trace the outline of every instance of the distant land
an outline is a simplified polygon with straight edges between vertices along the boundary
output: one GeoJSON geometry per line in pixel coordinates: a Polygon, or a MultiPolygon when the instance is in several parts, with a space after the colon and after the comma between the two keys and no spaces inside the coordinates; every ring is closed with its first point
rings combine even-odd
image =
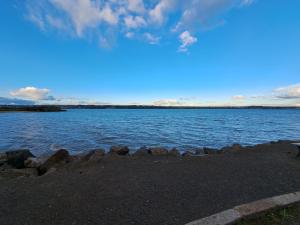
{"type": "Polygon", "coordinates": [[[165,106],[145,105],[65,105],[60,107],[67,109],[300,109],[300,107],[293,107],[273,106],[165,106]]]}
{"type": "Polygon", "coordinates": [[[294,107],[288,106],[290,107],[280,106],[165,106],[145,105],[0,105],[0,112],[59,112],[64,111],[68,109],[300,109],[300,107],[294,107]]]}
{"type": "Polygon", "coordinates": [[[12,105],[1,105],[0,108],[0,112],[60,112],[65,111],[62,107],[54,105],[12,105]]]}

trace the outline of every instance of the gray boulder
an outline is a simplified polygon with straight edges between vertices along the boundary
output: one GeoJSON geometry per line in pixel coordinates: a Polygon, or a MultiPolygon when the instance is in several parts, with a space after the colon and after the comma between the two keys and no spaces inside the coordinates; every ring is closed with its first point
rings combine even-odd
{"type": "Polygon", "coordinates": [[[37,168],[41,166],[47,159],[45,158],[40,158],[31,157],[27,158],[24,162],[25,167],[28,168],[37,168]]]}
{"type": "Polygon", "coordinates": [[[222,152],[222,150],[219,150],[205,147],[204,146],[203,150],[205,154],[213,155],[214,154],[218,154],[222,152]]]}
{"type": "Polygon", "coordinates": [[[5,163],[7,162],[7,157],[6,153],[0,153],[0,166],[1,166],[5,163]]]}
{"type": "Polygon", "coordinates": [[[112,146],[110,149],[110,153],[116,154],[119,155],[127,155],[129,152],[129,148],[126,146],[118,145],[120,146],[112,146]]]}
{"type": "Polygon", "coordinates": [[[96,149],[98,150],[93,150],[88,153],[84,156],[83,155],[82,161],[85,161],[96,162],[102,159],[103,159],[103,158],[105,155],[105,150],[101,149],[96,149]]]}
{"type": "Polygon", "coordinates": [[[233,144],[231,148],[232,148],[232,151],[236,152],[241,151],[243,147],[239,144],[233,144]]]}
{"type": "Polygon", "coordinates": [[[189,157],[194,156],[194,153],[190,151],[186,151],[181,155],[184,157],[189,157]]]}
{"type": "MultiPolygon", "coordinates": [[[[6,152],[6,159],[5,159],[8,165],[10,165],[15,168],[18,169],[25,168],[25,166],[24,162],[30,157],[36,157],[28,150],[17,150],[15,151],[10,151],[6,152]]],[[[2,158],[4,157],[3,155],[2,158]]]]}
{"type": "Polygon", "coordinates": [[[204,155],[205,153],[204,149],[202,148],[197,149],[195,151],[195,155],[204,155]]]}
{"type": "Polygon", "coordinates": [[[70,162],[70,156],[68,151],[63,149],[57,151],[49,158],[38,168],[40,176],[47,172],[50,168],[52,168],[61,164],[64,164],[70,162]]]}
{"type": "Polygon", "coordinates": [[[144,146],[145,147],[142,147],[135,152],[134,155],[135,156],[145,156],[149,155],[149,151],[148,153],[149,149],[148,148],[144,146]]]}
{"type": "Polygon", "coordinates": [[[156,148],[151,148],[148,150],[149,154],[153,155],[154,156],[163,156],[168,155],[168,150],[166,148],[160,147],[154,147],[156,148]]]}
{"type": "Polygon", "coordinates": [[[228,147],[223,147],[221,150],[222,152],[227,153],[237,152],[241,151],[243,147],[239,144],[233,144],[232,146],[228,147]]]}
{"type": "Polygon", "coordinates": [[[175,148],[173,148],[167,153],[171,156],[179,157],[180,156],[180,152],[175,148]]]}

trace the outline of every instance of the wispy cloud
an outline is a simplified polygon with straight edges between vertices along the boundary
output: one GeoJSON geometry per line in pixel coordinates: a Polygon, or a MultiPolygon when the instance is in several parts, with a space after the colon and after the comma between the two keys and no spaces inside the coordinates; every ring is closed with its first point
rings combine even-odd
{"type": "Polygon", "coordinates": [[[160,0],[155,6],[152,10],[151,8],[149,12],[150,18],[149,16],[150,20],[151,21],[155,24],[162,25],[168,18],[168,13],[169,13],[174,10],[177,3],[177,1],[175,0],[160,0]]]}
{"type": "Polygon", "coordinates": [[[158,39],[172,38],[176,38],[181,35],[179,51],[187,51],[187,47],[197,42],[197,35],[200,30],[206,27],[213,27],[217,24],[223,23],[222,17],[223,13],[235,7],[248,6],[255,2],[252,0],[189,0],[185,1],[173,0],[155,0],[151,1],[139,0],[110,0],[106,1],[100,0],[25,0],[26,18],[37,26],[43,31],[55,30],[65,32],[72,37],[85,38],[95,37],[96,40],[109,40],[111,37],[106,37],[108,30],[113,30],[116,36],[120,35],[134,39],[140,40],[143,35],[150,44],[158,43],[158,39]]]}
{"type": "Polygon", "coordinates": [[[147,43],[148,42],[150,44],[158,44],[160,40],[160,37],[154,36],[153,34],[146,32],[145,34],[144,32],[144,36],[147,43]]]}
{"type": "Polygon", "coordinates": [[[154,100],[153,105],[158,106],[184,106],[188,104],[186,102],[175,99],[162,99],[160,100],[155,101],[154,100]]]}
{"type": "Polygon", "coordinates": [[[173,98],[167,99],[162,99],[152,102],[153,105],[158,106],[200,106],[201,104],[202,103],[198,102],[196,97],[180,97],[182,98],[177,98],[171,99],[173,98]]]}
{"type": "Polygon", "coordinates": [[[299,99],[300,97],[300,84],[294,84],[289,86],[277,88],[274,92],[276,97],[284,99],[299,99]]]}
{"type": "Polygon", "coordinates": [[[242,0],[241,2],[241,6],[248,6],[254,3],[255,0],[242,0]]]}
{"type": "Polygon", "coordinates": [[[146,26],[146,22],[143,17],[139,16],[135,16],[129,15],[130,16],[126,16],[124,19],[125,24],[128,29],[135,29],[146,26]]]}
{"type": "Polygon", "coordinates": [[[128,10],[132,12],[139,13],[143,13],[145,12],[145,8],[143,0],[128,0],[128,10]]]}
{"type": "Polygon", "coordinates": [[[232,96],[232,98],[233,100],[242,101],[246,99],[247,98],[243,95],[234,95],[236,96],[232,96]]]}

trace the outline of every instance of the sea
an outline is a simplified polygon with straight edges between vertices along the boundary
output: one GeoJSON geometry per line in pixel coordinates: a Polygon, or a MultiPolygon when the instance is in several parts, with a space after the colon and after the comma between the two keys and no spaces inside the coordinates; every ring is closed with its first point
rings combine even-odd
{"type": "Polygon", "coordinates": [[[300,140],[300,109],[70,109],[65,112],[16,112],[0,113],[0,152],[19,149],[29,149],[36,155],[47,154],[59,149],[63,148],[74,154],[96,149],[102,148],[108,151],[112,145],[126,145],[133,151],[143,146],[151,147],[160,146],[168,148],[175,147],[181,151],[204,147],[219,148],[237,143],[246,146],[280,140],[300,140]]]}

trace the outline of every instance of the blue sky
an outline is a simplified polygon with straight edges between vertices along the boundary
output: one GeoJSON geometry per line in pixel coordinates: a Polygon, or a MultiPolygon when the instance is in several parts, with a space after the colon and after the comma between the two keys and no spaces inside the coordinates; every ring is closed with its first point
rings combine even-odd
{"type": "Polygon", "coordinates": [[[0,38],[0,101],[13,103],[22,100],[53,104],[145,104],[168,105],[300,105],[300,1],[296,0],[279,1],[263,0],[130,0],[14,0],[0,2],[0,23],[2,30],[0,38]]]}

